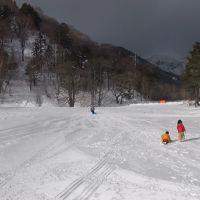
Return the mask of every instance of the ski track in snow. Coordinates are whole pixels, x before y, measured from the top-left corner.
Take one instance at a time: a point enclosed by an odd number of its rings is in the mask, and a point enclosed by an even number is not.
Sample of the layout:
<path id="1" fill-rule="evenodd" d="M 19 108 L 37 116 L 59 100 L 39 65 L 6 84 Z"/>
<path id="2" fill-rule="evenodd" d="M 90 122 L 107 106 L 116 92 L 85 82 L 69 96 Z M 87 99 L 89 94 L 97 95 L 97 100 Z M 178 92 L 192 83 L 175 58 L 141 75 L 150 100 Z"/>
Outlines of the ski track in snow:
<path id="1" fill-rule="evenodd" d="M 82 177 L 77 179 L 74 181 L 66 188 L 60 193 L 56 196 L 56 199 L 63 199 L 61 200 L 67 199 L 70 195 L 74 193 L 74 191 L 78 189 L 79 187 L 83 186 L 84 182 L 87 185 L 83 187 L 83 189 L 77 197 L 73 198 L 74 199 L 81 200 L 85 200 L 89 198 L 98 188 L 101 184 L 106 178 L 115 168 L 112 164 L 108 164 L 107 158 L 100 161 L 88 172 L 83 176 Z"/>
<path id="2" fill-rule="evenodd" d="M 200 142 L 199 126 L 200 111 L 183 105 L 140 105 L 117 108 L 98 108 L 97 115 L 91 115 L 87 109 L 83 108 L 72 109 L 68 108 L 48 108 L 38 109 L 2 108 L 0 119 L 2 126 L 0 132 L 0 175 L 0 195 L 2 200 L 66 200 L 116 200 L 143 199 L 154 200 L 161 199 L 165 200 L 172 199 L 190 199 L 195 200 L 200 199 L 200 151 L 198 147 Z M 187 130 L 185 142 L 181 143 L 177 142 L 176 123 L 179 118 L 183 120 Z M 164 146 L 160 143 L 160 134 L 168 129 L 173 140 L 171 144 Z"/>

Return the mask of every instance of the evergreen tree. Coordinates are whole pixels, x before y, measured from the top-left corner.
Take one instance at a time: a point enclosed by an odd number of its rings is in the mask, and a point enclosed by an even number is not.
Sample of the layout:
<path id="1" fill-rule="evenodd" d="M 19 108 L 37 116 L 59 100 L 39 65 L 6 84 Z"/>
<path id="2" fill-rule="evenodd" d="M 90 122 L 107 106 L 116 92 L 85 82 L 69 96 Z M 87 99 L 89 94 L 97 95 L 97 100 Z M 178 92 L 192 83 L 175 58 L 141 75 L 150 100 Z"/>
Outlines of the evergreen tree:
<path id="1" fill-rule="evenodd" d="M 187 58 L 186 72 L 185 73 L 184 78 L 186 87 L 190 95 L 191 99 L 195 100 L 195 104 L 196 106 L 199 105 L 200 87 L 200 44 L 199 42 L 195 42 L 195 43 L 192 50 Z"/>

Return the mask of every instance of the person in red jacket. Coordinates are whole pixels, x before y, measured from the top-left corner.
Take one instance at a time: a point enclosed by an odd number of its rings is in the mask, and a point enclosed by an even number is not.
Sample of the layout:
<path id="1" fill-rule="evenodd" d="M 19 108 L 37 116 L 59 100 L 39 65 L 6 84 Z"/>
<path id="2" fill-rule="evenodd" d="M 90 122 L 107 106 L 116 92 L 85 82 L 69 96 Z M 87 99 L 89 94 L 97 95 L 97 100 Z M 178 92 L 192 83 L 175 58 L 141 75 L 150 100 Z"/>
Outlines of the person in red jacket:
<path id="1" fill-rule="evenodd" d="M 177 124 L 178 138 L 181 143 L 185 138 L 185 133 L 186 131 L 184 126 L 181 120 L 178 120 Z"/>

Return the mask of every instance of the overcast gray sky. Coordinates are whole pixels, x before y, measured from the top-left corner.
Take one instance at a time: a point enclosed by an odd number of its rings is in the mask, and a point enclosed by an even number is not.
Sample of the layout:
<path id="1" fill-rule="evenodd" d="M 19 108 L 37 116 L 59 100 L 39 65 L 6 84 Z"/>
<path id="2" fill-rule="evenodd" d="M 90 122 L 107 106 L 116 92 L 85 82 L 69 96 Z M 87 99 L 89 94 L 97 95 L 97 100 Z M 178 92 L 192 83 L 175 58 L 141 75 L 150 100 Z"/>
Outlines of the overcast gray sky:
<path id="1" fill-rule="evenodd" d="M 25 2 L 41 7 L 45 14 L 55 18 L 59 21 L 72 25 L 77 29 L 84 33 L 86 33 L 91 39 L 101 43 L 110 43 L 116 45 L 122 46 L 132 51 L 135 51 L 142 56 L 147 57 L 156 54 L 160 54 L 169 55 L 178 58 L 184 58 L 190 50 L 194 41 L 200 41 L 200 0 L 15 0 L 20 5 Z"/>

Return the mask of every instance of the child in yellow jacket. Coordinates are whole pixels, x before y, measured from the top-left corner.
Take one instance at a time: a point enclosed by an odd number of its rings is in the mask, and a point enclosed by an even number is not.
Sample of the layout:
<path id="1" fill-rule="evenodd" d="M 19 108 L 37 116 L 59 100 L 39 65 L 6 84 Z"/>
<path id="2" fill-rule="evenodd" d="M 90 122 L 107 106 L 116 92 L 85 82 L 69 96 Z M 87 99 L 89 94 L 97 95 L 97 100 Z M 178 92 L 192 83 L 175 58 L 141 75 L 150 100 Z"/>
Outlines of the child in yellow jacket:
<path id="1" fill-rule="evenodd" d="M 167 143 L 171 142 L 171 139 L 168 131 L 165 132 L 165 133 L 161 135 L 162 143 L 165 144 L 169 144 Z"/>

